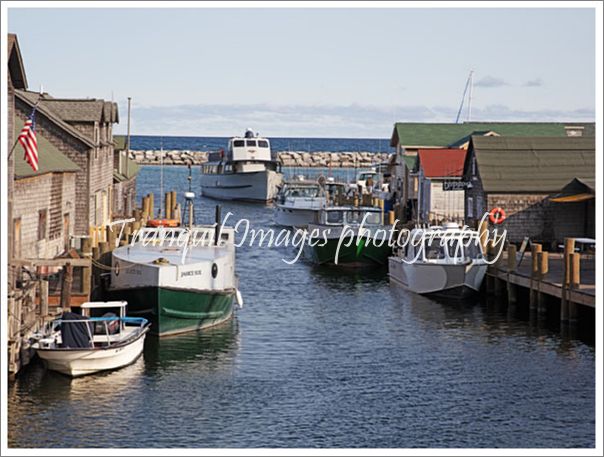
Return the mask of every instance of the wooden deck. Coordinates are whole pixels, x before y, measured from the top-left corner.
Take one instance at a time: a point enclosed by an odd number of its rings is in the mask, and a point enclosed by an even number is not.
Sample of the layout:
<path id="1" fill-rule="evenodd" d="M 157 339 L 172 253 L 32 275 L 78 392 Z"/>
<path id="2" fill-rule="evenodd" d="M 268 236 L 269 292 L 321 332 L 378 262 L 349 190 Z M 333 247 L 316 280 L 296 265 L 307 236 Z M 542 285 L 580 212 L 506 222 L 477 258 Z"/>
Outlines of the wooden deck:
<path id="1" fill-rule="evenodd" d="M 532 261 L 531 253 L 527 252 L 515 272 L 509 272 L 507 268 L 507 255 L 503 253 L 503 260 L 498 261 L 498 266 L 489 269 L 488 275 L 505 282 L 530 289 L 537 289 L 541 293 L 561 299 L 563 295 L 564 263 L 563 254 L 549 253 L 549 270 L 542 280 L 531 278 Z M 577 287 L 567 290 L 567 300 L 574 303 L 594 308 L 596 292 L 595 281 L 595 258 L 591 256 L 582 256 L 580 263 L 580 274 L 581 282 Z"/>

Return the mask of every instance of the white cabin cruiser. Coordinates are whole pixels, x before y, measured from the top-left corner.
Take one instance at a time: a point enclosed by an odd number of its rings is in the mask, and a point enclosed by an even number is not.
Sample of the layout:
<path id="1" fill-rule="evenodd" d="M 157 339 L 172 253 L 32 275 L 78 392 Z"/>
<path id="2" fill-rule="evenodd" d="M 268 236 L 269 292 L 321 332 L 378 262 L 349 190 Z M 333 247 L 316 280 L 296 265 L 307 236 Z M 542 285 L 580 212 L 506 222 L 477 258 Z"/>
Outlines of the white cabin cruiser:
<path id="1" fill-rule="evenodd" d="M 230 139 L 226 153 L 224 151 L 210 154 L 208 163 L 202 166 L 201 179 L 201 186 L 202 194 L 215 199 L 266 202 L 272 201 L 276 196 L 283 179 L 278 159 L 272 154 L 269 139 L 257 136 L 249 128 L 243 137 L 235 137 Z"/>
<path id="2" fill-rule="evenodd" d="M 144 318 L 125 317 L 126 301 L 116 301 L 114 302 L 88 302 L 81 305 L 82 315 L 70 312 L 64 313 L 61 318 L 49 323 L 36 337 L 37 341 L 33 345 L 38 355 L 47 365 L 49 369 L 74 377 L 120 368 L 133 363 L 143 351 L 145 336 L 151 324 Z M 110 309 L 119 309 L 119 316 L 111 313 L 106 313 L 102 316 L 90 317 L 94 310 L 106 311 Z"/>
<path id="3" fill-rule="evenodd" d="M 479 291 L 488 266 L 482 251 L 479 232 L 474 230 L 461 230 L 457 224 L 447 223 L 442 226 L 434 226 L 427 228 L 415 228 L 410 233 L 409 242 L 404 248 L 400 248 L 397 253 L 389 258 L 389 276 L 392 281 L 401 285 L 411 291 L 420 294 L 430 294 L 461 298 Z"/>

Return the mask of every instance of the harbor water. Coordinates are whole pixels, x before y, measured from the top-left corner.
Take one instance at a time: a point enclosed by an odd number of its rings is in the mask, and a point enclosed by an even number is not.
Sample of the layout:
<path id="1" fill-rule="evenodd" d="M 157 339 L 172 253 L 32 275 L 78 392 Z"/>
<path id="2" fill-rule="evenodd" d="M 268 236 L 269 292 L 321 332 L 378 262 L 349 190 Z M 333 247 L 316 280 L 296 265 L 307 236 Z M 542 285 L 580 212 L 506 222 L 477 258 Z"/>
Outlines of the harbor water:
<path id="1" fill-rule="evenodd" d="M 351 272 L 313 266 L 301 260 L 289 266 L 281 260 L 296 256 L 292 247 L 250 247 L 248 242 L 237 250 L 237 268 L 244 305 L 230 322 L 210 330 L 162 339 L 148 338 L 143 356 L 135 364 L 117 371 L 73 380 L 46 370 L 39 361 L 26 368 L 8 388 L 8 434 L 10 447 L 374 447 L 379 448 L 422 447 L 591 447 L 595 445 L 595 351 L 592 339 L 579 334 L 568 335 L 527 313 L 520 303 L 516 312 L 478 298 L 462 303 L 441 303 L 409 293 L 389 283 L 386 270 Z M 221 214 L 233 213 L 232 219 L 249 218 L 251 228 L 272 228 L 272 208 L 268 206 L 224 202 Z M 137 181 L 139 195 L 155 192 L 156 207 L 159 200 L 160 167 L 143 167 Z M 167 167 L 163 169 L 165 190 L 187 190 L 186 167 Z M 213 223 L 215 202 L 201 198 L 197 203 L 198 222 Z"/>

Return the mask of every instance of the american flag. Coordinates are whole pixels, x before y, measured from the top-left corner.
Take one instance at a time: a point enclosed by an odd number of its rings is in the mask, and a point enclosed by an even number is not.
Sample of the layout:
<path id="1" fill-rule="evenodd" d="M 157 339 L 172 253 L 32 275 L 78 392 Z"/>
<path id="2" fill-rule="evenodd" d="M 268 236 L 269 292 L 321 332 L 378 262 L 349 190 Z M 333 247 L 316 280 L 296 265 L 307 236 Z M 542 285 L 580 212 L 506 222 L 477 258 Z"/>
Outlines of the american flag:
<path id="1" fill-rule="evenodd" d="M 38 152 L 35 128 L 35 107 L 31 115 L 26 121 L 19 135 L 18 140 L 23 147 L 25 152 L 24 158 L 30 165 L 34 171 L 38 171 Z"/>

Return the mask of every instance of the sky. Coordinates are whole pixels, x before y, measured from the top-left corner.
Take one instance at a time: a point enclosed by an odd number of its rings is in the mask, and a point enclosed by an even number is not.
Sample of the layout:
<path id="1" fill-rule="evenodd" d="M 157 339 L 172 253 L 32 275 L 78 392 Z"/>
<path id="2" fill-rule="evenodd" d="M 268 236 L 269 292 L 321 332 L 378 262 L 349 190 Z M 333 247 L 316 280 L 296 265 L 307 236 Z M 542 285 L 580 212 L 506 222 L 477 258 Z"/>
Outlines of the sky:
<path id="1" fill-rule="evenodd" d="M 313 9 L 287 8 L 238 9 L 36 8 L 8 8 L 8 30 L 17 34 L 31 91 L 42 89 L 55 97 L 94 97 L 119 102 L 121 121 L 114 131 L 122 134 L 126 129 L 126 97 L 132 97 L 132 133 L 153 135 L 232 136 L 250 127 L 269 137 L 389 137 L 394 121 L 423 122 L 454 122 L 470 70 L 474 70 L 471 117 L 472 121 L 593 121 L 595 117 L 595 9 L 541 8 L 536 9 L 464 8 Z M 462 120 L 468 119 L 466 96 Z"/>

